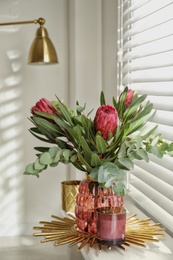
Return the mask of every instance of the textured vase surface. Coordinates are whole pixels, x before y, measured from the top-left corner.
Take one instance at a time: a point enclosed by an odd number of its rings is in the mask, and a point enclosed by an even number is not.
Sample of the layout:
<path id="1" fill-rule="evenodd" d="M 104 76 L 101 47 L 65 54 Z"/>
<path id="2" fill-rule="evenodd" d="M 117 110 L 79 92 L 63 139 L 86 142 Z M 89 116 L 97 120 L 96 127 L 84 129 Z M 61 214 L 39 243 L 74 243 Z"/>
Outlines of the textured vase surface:
<path id="1" fill-rule="evenodd" d="M 111 187 L 110 189 L 101 188 L 97 182 L 89 180 L 82 180 L 80 183 L 79 187 L 79 191 L 76 197 L 76 201 L 75 212 L 77 227 L 82 231 L 93 233 L 97 233 L 96 208 L 109 207 L 113 207 L 117 209 L 117 212 L 120 212 L 124 205 L 124 201 L 122 197 L 114 193 L 114 192 Z"/>
<path id="2" fill-rule="evenodd" d="M 76 200 L 76 196 L 78 192 L 80 181 L 76 180 L 71 180 L 67 181 L 63 181 L 61 184 L 61 193 L 62 205 L 62 209 L 67 212 L 74 212 L 75 210 Z"/>

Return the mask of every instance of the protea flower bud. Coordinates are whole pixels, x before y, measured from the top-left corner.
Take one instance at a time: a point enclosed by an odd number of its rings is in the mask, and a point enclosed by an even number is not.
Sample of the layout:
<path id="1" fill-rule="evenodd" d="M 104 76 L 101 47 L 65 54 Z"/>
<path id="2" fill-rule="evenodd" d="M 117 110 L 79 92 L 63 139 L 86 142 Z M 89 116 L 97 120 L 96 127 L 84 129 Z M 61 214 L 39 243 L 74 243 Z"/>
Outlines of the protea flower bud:
<path id="1" fill-rule="evenodd" d="M 129 89 L 127 93 L 126 99 L 125 102 L 125 107 L 128 108 L 132 102 L 132 99 L 135 91 L 131 89 Z"/>
<path id="2" fill-rule="evenodd" d="M 36 116 L 35 112 L 37 111 L 41 112 L 45 112 L 50 114 L 54 114 L 55 113 L 53 107 L 52 103 L 46 99 L 44 98 L 40 99 L 36 104 L 36 105 L 31 108 L 31 113 Z"/>
<path id="3" fill-rule="evenodd" d="M 114 135 L 117 126 L 118 120 L 118 114 L 115 108 L 109 105 L 104 105 L 100 107 L 99 107 L 97 111 L 95 116 L 94 123 L 95 130 L 96 132 L 99 131 L 101 132 L 103 139 L 108 140 Z"/>

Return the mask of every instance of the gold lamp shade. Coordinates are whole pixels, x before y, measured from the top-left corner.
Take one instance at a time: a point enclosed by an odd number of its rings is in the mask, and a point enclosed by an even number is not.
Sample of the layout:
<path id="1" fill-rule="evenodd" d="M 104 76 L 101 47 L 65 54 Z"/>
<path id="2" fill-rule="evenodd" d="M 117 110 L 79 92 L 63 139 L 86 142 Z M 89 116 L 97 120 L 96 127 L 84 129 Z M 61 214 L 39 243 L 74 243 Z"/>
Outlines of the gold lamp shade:
<path id="1" fill-rule="evenodd" d="M 51 64 L 57 64 L 58 62 L 58 60 L 56 52 L 52 42 L 51 41 L 48 35 L 48 33 L 46 29 L 43 26 L 45 22 L 45 20 L 44 18 L 40 18 L 38 19 L 26 21 L 18 21 L 14 22 L 0 23 L 0 26 L 13 25 L 30 24 L 32 23 L 41 25 L 40 26 L 39 30 L 38 28 L 36 33 L 36 37 L 34 40 L 30 49 L 28 61 L 29 64 L 40 64 L 38 65 L 46 64 L 44 65 Z"/>
<path id="2" fill-rule="evenodd" d="M 40 25 L 36 32 L 36 36 L 33 42 L 32 43 L 29 53 L 28 62 L 30 64 L 54 64 L 58 63 L 58 60 L 56 52 L 52 42 L 49 37 L 48 34 L 47 30 L 45 29 L 43 25 Z"/>

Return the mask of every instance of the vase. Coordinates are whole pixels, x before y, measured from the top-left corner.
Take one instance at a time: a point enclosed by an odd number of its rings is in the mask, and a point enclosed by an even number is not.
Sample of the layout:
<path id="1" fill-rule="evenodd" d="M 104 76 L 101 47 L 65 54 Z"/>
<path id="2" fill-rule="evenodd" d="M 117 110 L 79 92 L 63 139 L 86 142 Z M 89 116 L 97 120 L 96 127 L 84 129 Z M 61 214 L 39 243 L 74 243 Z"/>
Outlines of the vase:
<path id="1" fill-rule="evenodd" d="M 117 212 L 120 212 L 124 205 L 124 201 L 122 197 L 118 195 L 113 191 L 111 187 L 107 189 L 99 186 L 98 182 L 91 180 L 86 179 L 81 181 L 79 187 L 79 191 L 76 197 L 76 201 L 75 212 L 77 228 L 82 231 L 96 234 L 97 232 L 97 227 L 96 212 L 97 208 L 112 207 L 116 208 Z"/>
<path id="2" fill-rule="evenodd" d="M 96 210 L 97 230 L 97 242 L 102 245 L 111 246 L 121 245 L 124 241 L 125 235 L 126 215 L 126 211 L 123 207 L 120 212 L 117 212 L 117 209 L 112 207 L 106 207 L 104 208 L 99 208 Z"/>
<path id="3" fill-rule="evenodd" d="M 75 210 L 76 200 L 76 196 L 78 192 L 80 181 L 78 180 L 67 180 L 69 181 L 65 181 L 61 182 L 61 193 L 62 209 L 67 212 L 74 212 Z"/>

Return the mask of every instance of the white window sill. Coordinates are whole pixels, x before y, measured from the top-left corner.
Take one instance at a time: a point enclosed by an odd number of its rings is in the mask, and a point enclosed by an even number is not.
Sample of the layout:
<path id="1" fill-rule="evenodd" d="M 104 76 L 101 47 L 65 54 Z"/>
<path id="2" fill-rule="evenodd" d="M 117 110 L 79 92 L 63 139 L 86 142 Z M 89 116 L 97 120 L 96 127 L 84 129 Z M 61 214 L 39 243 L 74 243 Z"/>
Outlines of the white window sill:
<path id="1" fill-rule="evenodd" d="M 138 247 L 140 246 L 131 245 L 130 247 L 126 247 L 125 251 L 118 249 L 112 248 L 112 250 L 109 250 L 104 248 L 103 247 L 101 252 L 99 252 L 99 250 L 97 246 L 93 247 L 92 249 L 88 249 L 88 246 L 85 246 L 81 251 L 82 254 L 85 260 L 94 260 L 98 259 L 100 260 L 104 260 L 109 257 L 109 260 L 119 259 L 120 260 L 128 259 L 129 260 L 155 259 L 160 260 L 173 260 L 173 238 L 166 233 L 165 232 L 165 237 L 161 238 L 159 242 L 152 243 L 148 243 L 146 248 Z M 144 219 L 149 217 L 144 214 L 144 213 L 136 207 L 128 196 L 127 196 L 125 200 L 125 206 L 129 212 L 129 215 L 136 214 L 139 219 Z"/>

